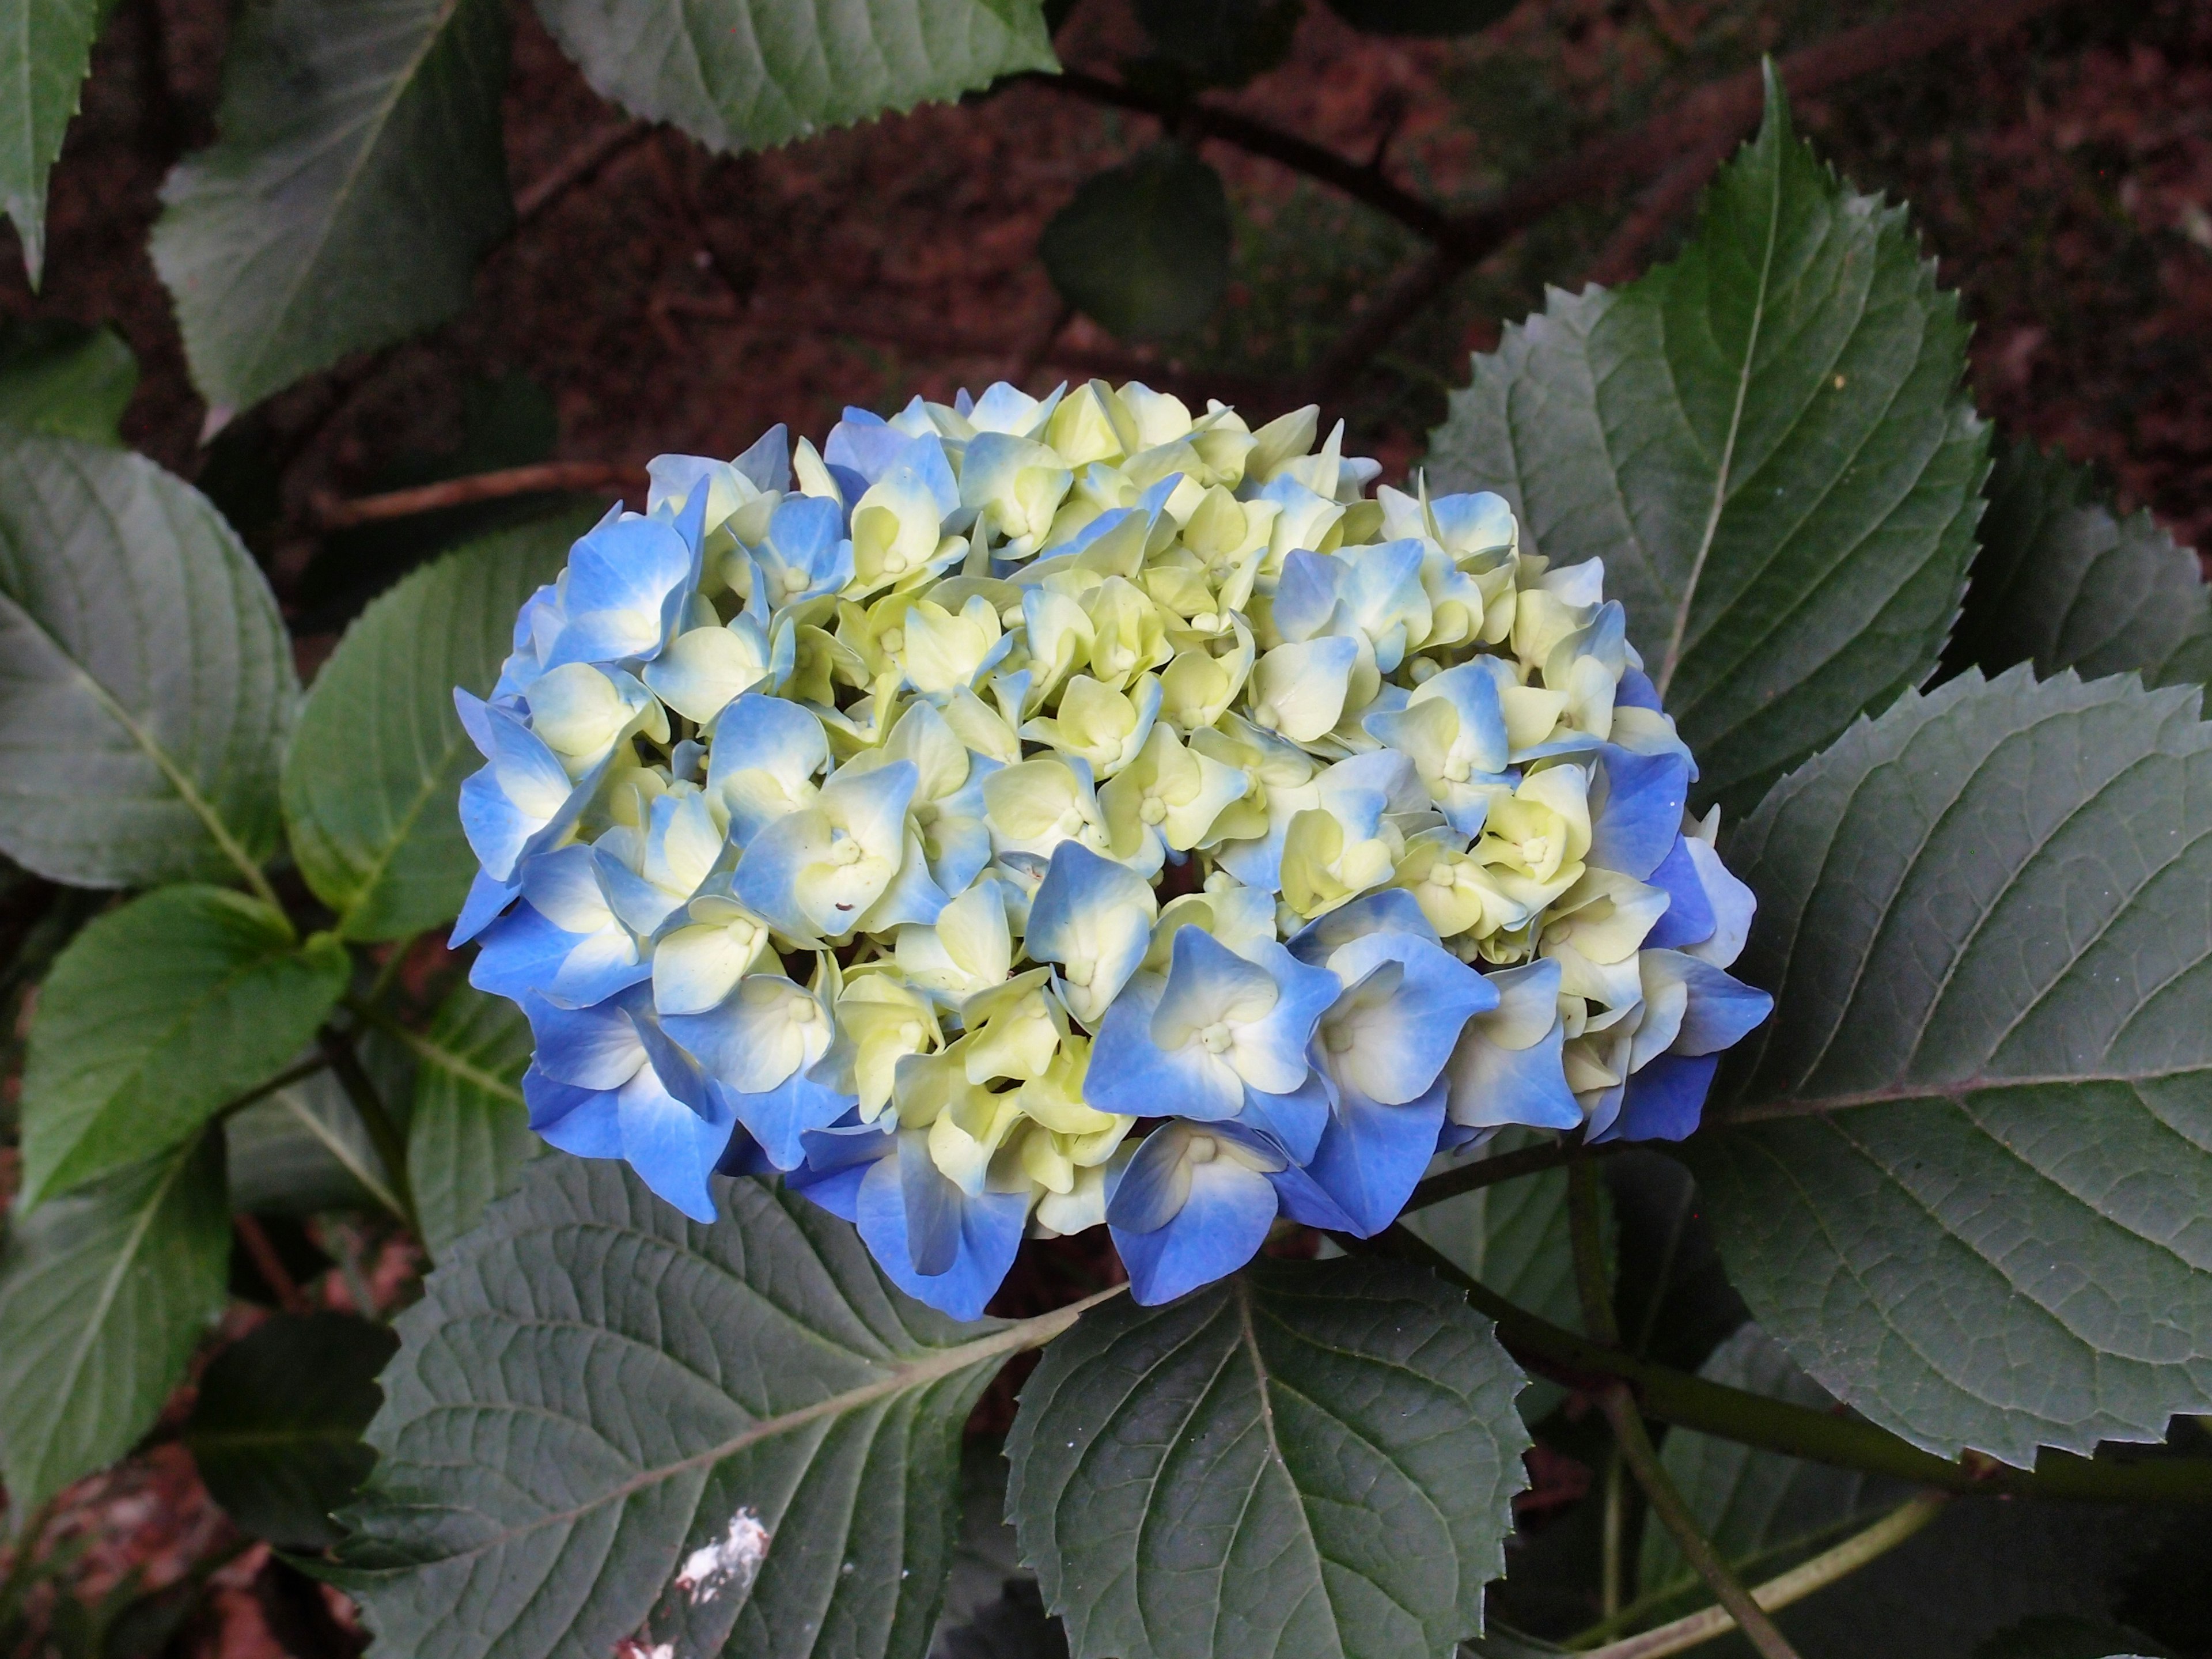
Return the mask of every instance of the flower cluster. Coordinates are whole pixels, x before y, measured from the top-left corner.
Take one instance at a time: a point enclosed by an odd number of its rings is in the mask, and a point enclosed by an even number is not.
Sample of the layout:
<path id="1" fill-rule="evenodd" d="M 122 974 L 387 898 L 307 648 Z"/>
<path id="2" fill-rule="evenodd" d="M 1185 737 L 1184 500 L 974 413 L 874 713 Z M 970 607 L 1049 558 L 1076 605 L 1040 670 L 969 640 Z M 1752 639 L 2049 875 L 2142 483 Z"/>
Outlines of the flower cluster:
<path id="1" fill-rule="evenodd" d="M 524 608 L 495 694 L 458 702 L 487 764 L 463 785 L 461 815 L 483 868 L 454 938 L 480 939 L 474 983 L 520 1002 L 537 1043 L 524 1088 L 536 1131 L 574 1154 L 626 1158 L 672 1205 L 709 1219 L 708 1174 L 771 1170 L 850 1222 L 900 1285 L 958 1317 L 981 1312 L 1024 1238 L 1108 1225 L 1140 1301 L 1166 1300 L 1241 1266 L 1280 1218 L 1365 1236 L 1389 1224 L 1430 1164 L 1511 1123 L 1600 1138 L 1677 1138 L 1695 1126 L 1718 1054 L 1765 1017 L 1770 1000 L 1724 971 L 1742 944 L 1753 900 L 1714 854 L 1715 820 L 1685 816 L 1693 768 L 1591 563 L 1549 569 L 1496 495 L 1365 491 L 1377 473 L 1303 410 L 1253 430 L 1231 409 L 1096 381 L 1037 401 L 1006 385 L 884 419 L 849 410 L 819 451 L 776 428 L 734 462 L 661 457 L 644 514 L 612 511 Z"/>

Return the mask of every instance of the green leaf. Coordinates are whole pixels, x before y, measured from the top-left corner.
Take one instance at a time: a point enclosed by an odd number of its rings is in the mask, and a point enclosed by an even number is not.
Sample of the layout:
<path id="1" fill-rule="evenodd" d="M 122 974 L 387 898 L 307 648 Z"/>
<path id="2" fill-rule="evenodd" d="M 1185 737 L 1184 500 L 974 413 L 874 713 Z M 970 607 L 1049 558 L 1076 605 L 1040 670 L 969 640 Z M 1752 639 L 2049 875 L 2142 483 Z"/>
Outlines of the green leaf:
<path id="1" fill-rule="evenodd" d="M 354 1496 L 375 1458 L 362 1436 L 381 1401 L 375 1379 L 398 1345 L 390 1328 L 348 1314 L 275 1316 L 217 1355 L 200 1379 L 194 1410 L 182 1433 L 210 1493 L 242 1530 L 283 1547 L 315 1551 L 336 1543 L 344 1535 L 330 1515 Z"/>
<path id="2" fill-rule="evenodd" d="M 205 1137 L 24 1215 L 20 1202 L 0 1257 L 0 1466 L 16 1525 L 61 1487 L 123 1455 L 149 1426 L 183 1374 L 202 1332 L 222 1312 L 230 1237 L 220 1141 Z"/>
<path id="3" fill-rule="evenodd" d="M 111 886 L 233 874 L 273 852 L 277 838 L 276 764 L 298 692 L 289 642 L 265 580 L 213 507 L 187 485 L 138 455 L 59 439 L 0 432 L 0 848 L 35 872 L 77 885 Z"/>
<path id="4" fill-rule="evenodd" d="M 311 688 L 284 763 L 282 793 L 288 834 L 302 873 L 319 897 L 338 913 L 341 935 L 362 940 L 398 939 L 449 921 L 458 915 L 477 866 L 461 830 L 457 801 L 461 779 L 482 763 L 454 712 L 454 686 L 487 696 L 511 647 L 515 615 L 530 593 L 557 574 L 571 541 L 586 525 L 572 514 L 489 537 L 415 573 L 370 606 L 349 630 Z"/>
<path id="5" fill-rule="evenodd" d="M 53 319 L 0 325 L 0 423 L 46 434 L 112 446 L 122 444 L 118 425 L 137 386 L 137 363 L 128 345 L 109 327 L 88 328 Z"/>
<path id="6" fill-rule="evenodd" d="M 476 1227 L 488 1205 L 513 1188 L 525 1164 L 544 1148 L 529 1127 L 519 1082 L 534 1048 L 529 1025 L 515 1004 L 462 983 L 447 996 L 414 1050 L 417 1061 L 407 1158 L 425 1244 L 441 1259 L 455 1241 Z"/>
<path id="7" fill-rule="evenodd" d="M 2145 510 L 2119 520 L 2097 489 L 2092 472 L 2022 441 L 2002 446 L 1987 488 L 1989 505 L 1964 610 L 1946 657 L 1956 669 L 1976 665 L 1990 676 L 2027 660 L 2045 678 L 2069 667 L 2088 679 L 2134 670 L 2152 685 L 2212 678 L 2212 600 L 2196 555 L 2177 545 Z"/>
<path id="8" fill-rule="evenodd" d="M 106 9 L 103 0 L 0 0 L 0 109 L 8 112 L 0 127 L 0 206 L 16 226 L 31 284 L 35 289 L 41 277 L 45 249 L 45 211 L 48 173 L 61 150 L 66 127 L 78 108 L 81 86 L 89 68 L 91 51 Z"/>
<path id="9" fill-rule="evenodd" d="M 1796 1559 L 1830 1543 L 1856 1521 L 1911 1496 L 1911 1487 L 1856 1471 L 1832 1468 L 1679 1428 L 1669 1431 L 1661 1457 L 1704 1532 L 1747 1583 L 1762 1581 L 1795 1564 Z M 1822 1410 L 1833 1408 L 1832 1397 L 1805 1375 L 1755 1323 L 1746 1323 L 1718 1346 L 1698 1371 L 1716 1382 Z M 1699 1594 L 1704 1587 L 1663 1526 L 1647 1523 L 1643 1534 L 1640 1585 L 1645 1598 L 1669 1592 Z"/>
<path id="10" fill-rule="evenodd" d="M 628 1637 L 688 1654 L 756 1653 L 788 1659 L 921 1658 L 931 1632 L 956 1529 L 959 1432 L 971 1406 L 1008 1353 L 1047 1340 L 1074 1316 L 959 1326 L 902 1297 L 878 1275 L 850 1224 L 750 1178 L 720 1184 L 724 1218 L 711 1228 L 688 1222 L 618 1163 L 547 1157 L 443 1257 L 422 1301 L 398 1321 L 404 1346 L 382 1381 L 387 1401 L 368 1434 L 380 1458 L 351 1525 L 338 1581 L 361 1601 L 383 1652 L 431 1659 L 604 1654 Z"/>
<path id="11" fill-rule="evenodd" d="M 152 234 L 151 256 L 174 301 L 194 383 L 213 407 L 240 410 L 348 353 L 404 337 L 447 319 L 468 303 L 476 262 L 513 224 L 500 118 L 507 66 L 507 17 L 497 0 L 251 0 L 239 20 L 226 63 L 218 143 L 182 161 L 163 188 L 164 211 Z"/>
<path id="12" fill-rule="evenodd" d="M 404 1219 L 404 1209 L 392 1187 L 391 1177 L 354 1105 L 327 1067 L 276 1091 L 224 1120 L 230 1189 L 234 1208 L 262 1216 L 308 1217 L 331 1211 L 377 1207 Z M 411 1055 L 373 1030 L 356 1037 L 357 1053 L 388 1109 L 405 1103 L 416 1085 Z"/>
<path id="13" fill-rule="evenodd" d="M 1078 1659 L 1237 1659 L 1310 1655 L 1354 1659 L 1441 1659 L 1481 1627 L 1483 1586 L 1502 1574 L 1511 1496 L 1526 1486 L 1520 1456 L 1531 1443 L 1512 1405 L 1522 1379 L 1483 1320 L 1429 1273 L 1381 1258 L 1288 1264 L 1266 1262 L 1164 1307 L 1109 1304 L 1054 1345 L 1025 1388 L 1009 1446 L 1009 1515 Z"/>
<path id="14" fill-rule="evenodd" d="M 1565 1170 L 1551 1170 L 1466 1193 L 1407 1215 L 1403 1224 L 1465 1272 L 1503 1297 L 1553 1323 L 1576 1331 L 1582 1328 L 1581 1309 L 1572 1267 Z M 1546 1378 L 1534 1378 L 1516 1400 L 1522 1417 L 1533 1426 L 1565 1401 L 1566 1390 Z M 1507 1137 L 1493 1153 L 1522 1143 Z"/>
<path id="15" fill-rule="evenodd" d="M 1968 331 L 1897 209 L 1854 193 L 1795 137 L 1778 85 L 1771 80 L 1765 125 L 1709 190 L 1695 235 L 1680 258 L 1619 289 L 1552 294 L 1547 311 L 1510 330 L 1432 437 L 1431 487 L 1499 491 L 1521 515 L 1525 543 L 1559 566 L 1602 556 L 1609 595 L 1626 604 L 1632 638 L 1698 759 L 1704 797 L 1748 806 L 1764 785 L 1828 744 L 1863 711 L 1880 710 L 1934 667 L 1959 603 L 1972 545 L 1988 435 L 1960 390 Z"/>
<path id="16" fill-rule="evenodd" d="M 284 918 L 258 901 L 223 889 L 182 884 L 151 892 L 91 922 L 58 957 L 42 987 L 31 1030 L 22 1091 L 23 1206 L 187 1140 L 227 1102 L 279 1073 L 310 1038 L 343 988 L 350 965 L 345 950 L 325 934 L 297 947 Z"/>
<path id="17" fill-rule="evenodd" d="M 1759 894 L 1759 915 L 1735 973 L 1776 993 L 1776 1013 L 1724 1066 L 1703 1132 L 1686 1144 L 1732 1278 L 1763 1328 L 1837 1398 L 1917 1445 L 1948 1457 L 1969 1447 L 2026 1466 L 2041 1444 L 2086 1454 L 2100 1440 L 2156 1441 L 2174 1413 L 2212 1411 L 2212 731 L 2198 720 L 2195 689 L 2146 692 L 2130 678 L 2034 681 L 2024 666 L 1990 683 L 1972 673 L 1863 725 L 1778 787 L 1728 845 L 1727 861 Z"/>
<path id="18" fill-rule="evenodd" d="M 1142 84 L 1158 82 L 1165 94 L 1185 96 L 1210 87 L 1238 88 L 1286 59 L 1304 9 L 1304 0 L 1135 0 L 1133 10 L 1158 49 L 1154 56 L 1123 64 L 1124 78 Z"/>
<path id="19" fill-rule="evenodd" d="M 733 152 L 765 148 L 927 101 L 950 101 L 1010 73 L 1057 70 L 1038 0 L 872 0 L 864 7 L 815 0 L 538 0 L 538 14 L 596 90 L 644 119 L 668 121 L 710 148 Z"/>
<path id="20" fill-rule="evenodd" d="M 1474 33 L 1504 17 L 1512 9 L 1516 0 L 1328 0 L 1331 9 L 1352 27 L 1365 33 L 1407 37 L 1446 37 Z"/>
<path id="21" fill-rule="evenodd" d="M 1061 298 L 1121 339 L 1145 340 L 1184 336 L 1202 325 L 1218 306 L 1227 283 L 1232 236 L 1227 198 L 1218 173 L 1195 154 L 1172 142 L 1153 146 L 1128 162 L 1090 178 L 1047 226 L 1039 242 L 1039 255 Z"/>

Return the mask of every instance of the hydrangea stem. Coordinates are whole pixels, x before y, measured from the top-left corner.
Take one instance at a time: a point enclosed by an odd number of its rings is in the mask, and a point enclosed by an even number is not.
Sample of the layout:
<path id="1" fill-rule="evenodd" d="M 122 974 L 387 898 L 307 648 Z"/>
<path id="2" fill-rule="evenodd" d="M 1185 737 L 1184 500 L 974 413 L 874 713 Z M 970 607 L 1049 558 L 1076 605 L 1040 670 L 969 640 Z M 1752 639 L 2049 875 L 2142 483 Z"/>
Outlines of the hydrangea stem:
<path id="1" fill-rule="evenodd" d="M 1620 1455 L 1644 1490 L 1652 1511 L 1673 1535 L 1685 1559 L 1705 1583 L 1763 1659 L 1798 1659 L 1795 1650 L 1702 1531 L 1650 1439 L 1634 1397 L 1626 1384 L 1617 1381 L 1597 1391 L 1595 1399 L 1612 1427 Z"/>
<path id="2" fill-rule="evenodd" d="M 1863 1567 L 1917 1533 L 1936 1516 L 1948 1500 L 1948 1495 L 1930 1492 L 1908 1500 L 1860 1532 L 1750 1591 L 1752 1600 L 1767 1612 L 1778 1611 Z M 1722 1636 L 1735 1626 L 1735 1620 L 1725 1608 L 1713 1606 L 1630 1638 L 1583 1650 L 1583 1659 L 1661 1659 Z"/>
<path id="3" fill-rule="evenodd" d="M 1651 1510 L 1674 1536 L 1683 1555 L 1765 1659 L 1796 1659 L 1794 1650 L 1756 1602 L 1700 1527 L 1654 1449 L 1634 1395 L 1625 1382 L 1612 1378 L 1592 1392 L 1612 1428 L 1618 1455 L 1642 1486 Z M 1577 1162 L 1569 1167 L 1568 1206 L 1573 1263 L 1585 1328 L 1594 1341 L 1607 1348 L 1618 1346 L 1619 1335 L 1604 1250 L 1595 1168 L 1589 1162 Z M 1614 1495 L 1608 1492 L 1607 1601 L 1618 1601 L 1619 1540 Z"/>
<path id="4" fill-rule="evenodd" d="M 1407 1229 L 1395 1226 L 1370 1241 L 1340 1235 L 1336 1241 L 1347 1250 L 1379 1249 L 1427 1266 L 1465 1292 L 1471 1305 L 1497 1322 L 1499 1339 L 1523 1365 L 1585 1390 L 1615 1377 L 1636 1389 L 1645 1413 L 1662 1420 L 1743 1443 L 1844 1468 L 1892 1476 L 1948 1492 L 2100 1502 L 2151 1501 L 2212 1504 L 2212 1459 L 2158 1458 L 2130 1462 L 2098 1461 L 2048 1453 L 2033 1473 L 1983 1460 L 1954 1462 L 1922 1450 L 1872 1423 L 1750 1393 L 1600 1345 L 1527 1312 L 1464 1273 L 1447 1257 Z"/>

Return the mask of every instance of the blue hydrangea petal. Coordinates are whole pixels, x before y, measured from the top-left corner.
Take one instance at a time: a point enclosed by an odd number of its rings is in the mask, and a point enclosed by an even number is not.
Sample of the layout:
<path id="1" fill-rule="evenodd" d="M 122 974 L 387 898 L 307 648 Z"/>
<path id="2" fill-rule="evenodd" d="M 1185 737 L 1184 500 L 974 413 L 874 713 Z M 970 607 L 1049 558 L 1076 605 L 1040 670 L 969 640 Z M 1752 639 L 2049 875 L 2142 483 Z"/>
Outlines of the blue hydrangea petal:
<path id="1" fill-rule="evenodd" d="M 978 1319 L 1011 1267 L 1026 1227 L 1027 1200 L 1024 1194 L 988 1192 L 970 1198 L 934 1169 L 920 1132 L 902 1131 L 900 1152 L 872 1164 L 859 1186 L 854 1217 L 860 1236 L 887 1276 L 910 1295 L 957 1320 Z M 943 1208 L 931 1206 L 931 1217 L 942 1240 L 937 1252 L 945 1263 L 938 1273 L 922 1273 L 911 1249 L 909 1206 L 903 1173 L 909 1167 L 942 1188 Z"/>
<path id="2" fill-rule="evenodd" d="M 563 596 L 566 617 L 543 665 L 549 669 L 573 663 L 607 664 L 656 656 L 676 626 L 697 575 L 698 546 L 666 520 L 639 517 L 603 523 L 574 545 Z M 687 515 L 704 515 L 704 492 L 695 490 Z"/>
<path id="3" fill-rule="evenodd" d="M 1445 1069 L 1450 1085 L 1447 1109 L 1453 1122 L 1463 1127 L 1493 1128 L 1508 1123 L 1563 1130 L 1582 1125 L 1581 1108 L 1567 1085 L 1563 1066 L 1564 1030 L 1557 1010 L 1560 971 L 1557 962 L 1541 960 L 1486 976 L 1500 997 L 1498 1007 L 1470 1021 Z"/>
<path id="4" fill-rule="evenodd" d="M 1627 1079 L 1618 1117 L 1607 1133 L 1592 1139 L 1681 1140 L 1695 1130 L 1718 1064 L 1718 1054 L 1687 1055 L 1662 1054 Z"/>
<path id="5" fill-rule="evenodd" d="M 1304 1172 L 1343 1209 L 1356 1233 L 1368 1237 L 1394 1222 L 1435 1153 L 1443 1127 L 1449 1080 L 1440 1077 L 1427 1092 L 1407 1103 L 1386 1105 L 1351 1090 L 1341 1090 L 1338 1104 Z"/>
<path id="6" fill-rule="evenodd" d="M 1644 880 L 1661 865 L 1679 839 L 1689 778 L 1686 763 L 1674 754 L 1639 755 L 1611 744 L 1603 750 L 1598 774 L 1605 790 L 1603 801 L 1592 800 L 1591 842 L 1586 862 Z"/>
<path id="7" fill-rule="evenodd" d="M 1302 1163 L 1311 1157 L 1322 1139 L 1338 1094 L 1333 1082 L 1320 1072 L 1310 1069 L 1295 1089 L 1271 1093 L 1247 1087 L 1241 1112 L 1231 1121 L 1258 1133 L 1282 1148 L 1293 1160 Z"/>
<path id="8" fill-rule="evenodd" d="M 548 1077 L 534 1064 L 526 1071 L 521 1084 L 530 1127 L 550 1146 L 579 1157 L 615 1158 L 622 1157 L 622 1142 L 614 1091 L 590 1089 L 559 1082 Z"/>
<path id="9" fill-rule="evenodd" d="M 1712 936 L 1717 924 L 1716 915 L 1687 844 L 1689 839 L 1678 833 L 1674 846 L 1645 880 L 1668 894 L 1668 904 L 1644 939 L 1644 949 L 1678 949 L 1705 941 Z"/>
<path id="10" fill-rule="evenodd" d="M 518 880 L 499 880 L 480 867 L 472 880 L 459 915 L 447 940 L 448 948 L 456 949 L 480 935 L 518 896 L 521 888 Z"/>
<path id="11" fill-rule="evenodd" d="M 1071 838 L 1054 848 L 1045 877 L 1032 901 L 1027 927 L 1025 950 L 1033 960 L 1067 967 L 1081 963 L 1085 982 L 1067 987 L 1065 999 L 1078 1018 L 1093 1018 L 1109 1006 L 1145 959 L 1157 902 L 1150 884 L 1123 864 L 1100 856 Z"/>
<path id="12" fill-rule="evenodd" d="M 739 1092 L 717 1082 L 714 1088 L 719 1098 L 731 1109 L 744 1131 L 755 1140 L 766 1160 L 778 1171 L 795 1169 L 806 1160 L 806 1135 L 827 1129 L 855 1107 L 857 1097 L 815 1082 L 804 1070 L 798 1070 L 773 1089 L 752 1093 Z"/>
<path id="13" fill-rule="evenodd" d="M 1340 1086 L 1389 1104 L 1407 1103 L 1429 1091 L 1449 1057 L 1470 1018 L 1498 1007 L 1501 995 L 1492 982 L 1440 947 L 1410 933 L 1376 933 L 1349 942 L 1330 957 L 1328 965 L 1346 987 L 1322 1019 L 1314 1044 L 1315 1060 Z"/>
<path id="14" fill-rule="evenodd" d="M 1135 1194 L 1158 1190 L 1170 1166 L 1182 1161 L 1187 1141 L 1179 1143 L 1170 1125 L 1151 1136 L 1132 1160 L 1108 1209 L 1109 1230 L 1130 1279 L 1133 1297 L 1146 1306 L 1165 1303 L 1239 1269 L 1258 1252 L 1279 1211 L 1277 1194 L 1267 1175 L 1225 1156 L 1188 1167 L 1182 1201 L 1172 1214 L 1149 1229 L 1138 1230 L 1132 1221 L 1152 1218 L 1154 1207 L 1129 1201 Z"/>
<path id="15" fill-rule="evenodd" d="M 716 1219 L 716 1209 L 708 1183 L 730 1140 L 735 1119 L 726 1105 L 711 1102 L 703 1113 L 676 1096 L 656 1070 L 647 1066 L 616 1092 L 623 1157 L 652 1191 L 695 1220 L 708 1224 Z"/>
<path id="16" fill-rule="evenodd" d="M 562 1008 L 534 993 L 525 997 L 522 1006 L 532 1029 L 538 1067 L 554 1080 L 586 1088 L 606 1090 L 619 1087 L 648 1062 L 647 1054 L 628 1008 L 628 995 L 583 1008 Z"/>
<path id="17" fill-rule="evenodd" d="M 1243 1088 L 1235 1072 L 1194 1042 L 1170 1053 L 1153 1040 L 1151 1027 L 1165 982 L 1152 975 L 1138 975 L 1109 1007 L 1097 1035 L 1084 1086 L 1085 1101 L 1098 1110 L 1133 1116 L 1176 1115 L 1205 1121 L 1234 1116 L 1243 1103 Z"/>
<path id="18" fill-rule="evenodd" d="M 1358 938 L 1384 933 L 1406 934 L 1439 945 L 1441 939 L 1412 894 L 1402 888 L 1388 888 L 1364 894 L 1309 923 L 1286 942 L 1286 948 L 1303 963 L 1324 967 L 1336 950 Z"/>

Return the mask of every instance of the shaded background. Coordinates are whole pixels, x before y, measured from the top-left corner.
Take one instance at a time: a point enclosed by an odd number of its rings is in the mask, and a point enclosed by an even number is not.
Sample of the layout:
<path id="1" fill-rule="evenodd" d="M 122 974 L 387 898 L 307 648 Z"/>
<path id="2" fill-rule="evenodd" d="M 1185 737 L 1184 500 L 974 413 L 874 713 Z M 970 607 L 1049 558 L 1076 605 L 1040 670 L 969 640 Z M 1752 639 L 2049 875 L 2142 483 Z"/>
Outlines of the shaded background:
<path id="1" fill-rule="evenodd" d="M 498 520 L 558 504 L 544 495 L 331 533 L 329 501 L 550 458 L 634 468 L 663 450 L 732 455 L 776 418 L 818 437 L 847 403 L 880 410 L 1008 377 L 1034 390 L 1093 374 L 1232 399 L 1259 420 L 1303 398 L 1336 341 L 1424 251 L 1412 230 L 1335 189 L 1217 137 L 1199 147 L 1227 179 L 1236 238 L 1226 298 L 1188 337 L 1132 347 L 1066 307 L 1037 256 L 1040 234 L 1086 179 L 1161 138 L 1161 118 L 1036 79 L 757 156 L 714 157 L 675 133 L 635 125 L 595 94 L 519 4 L 506 135 L 521 223 L 480 270 L 471 309 L 428 337 L 350 360 L 209 432 L 144 243 L 169 166 L 210 139 L 228 19 L 224 0 L 118 0 L 52 185 L 46 287 L 31 294 L 8 231 L 0 230 L 0 317 L 113 325 L 140 361 L 125 437 L 212 495 L 269 568 L 311 666 L 349 616 L 413 562 Z M 1887 68 L 1797 103 L 1799 124 L 1860 187 L 1904 198 L 1974 325 L 1974 392 L 1999 425 L 2101 465 L 2126 507 L 2148 505 L 2192 545 L 2212 542 L 2212 6 L 2177 0 L 2052 8 L 2018 27 Z M 1354 33 L 1318 1 L 1281 5 L 1283 61 L 1207 101 L 1325 147 L 1439 204 L 1468 204 L 1723 76 L 1892 14 L 1881 7 L 1678 0 L 1529 0 L 1474 38 L 1400 41 Z M 181 1447 L 161 1443 L 76 1489 L 58 1528 L 41 1638 L 59 1652 L 321 1656 L 357 1645 L 339 1605 L 237 1537 L 206 1501 Z M 1626 179 L 1544 218 L 1450 284 L 1375 353 L 1334 376 L 1328 408 L 1396 481 L 1478 351 L 1558 284 L 1628 276 L 1680 238 L 1709 156 L 1655 183 Z M 1070 70 L 1117 82 L 1157 46 L 1126 0 L 1080 0 L 1056 39 Z M 2053 1579 L 2090 1568 L 2085 1551 L 2021 1538 L 1991 1547 Z M 1564 1459 L 1528 1500 L 1530 1519 L 1571 1501 L 1588 1475 Z"/>

